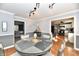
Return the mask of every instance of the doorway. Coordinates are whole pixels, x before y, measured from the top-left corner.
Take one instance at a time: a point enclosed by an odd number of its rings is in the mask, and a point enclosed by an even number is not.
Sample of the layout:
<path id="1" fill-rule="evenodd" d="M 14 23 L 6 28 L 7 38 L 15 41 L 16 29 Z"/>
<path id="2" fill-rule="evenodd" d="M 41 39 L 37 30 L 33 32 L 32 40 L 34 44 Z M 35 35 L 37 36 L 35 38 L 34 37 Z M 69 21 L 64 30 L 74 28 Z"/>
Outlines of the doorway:
<path id="1" fill-rule="evenodd" d="M 15 29 L 14 32 L 15 42 L 21 39 L 21 37 L 19 36 L 24 35 L 24 22 L 18 21 L 14 21 L 14 25 Z"/>
<path id="2" fill-rule="evenodd" d="M 51 21 L 51 31 L 54 38 L 55 36 L 60 35 L 64 36 L 64 41 L 65 39 L 66 46 L 68 46 L 72 48 L 74 48 L 74 17 L 72 17 L 68 18 L 62 19 Z"/>

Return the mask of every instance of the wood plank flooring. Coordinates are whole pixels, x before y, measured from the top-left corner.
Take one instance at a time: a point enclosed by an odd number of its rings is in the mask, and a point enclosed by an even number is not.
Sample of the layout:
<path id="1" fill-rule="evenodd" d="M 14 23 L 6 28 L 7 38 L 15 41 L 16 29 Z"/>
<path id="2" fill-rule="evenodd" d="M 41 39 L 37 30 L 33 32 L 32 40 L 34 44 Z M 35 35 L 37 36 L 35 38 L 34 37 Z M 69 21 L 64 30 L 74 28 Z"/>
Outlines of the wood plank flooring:
<path id="1" fill-rule="evenodd" d="M 61 44 L 64 39 L 64 36 L 57 35 L 55 38 L 55 40 L 58 40 L 53 42 L 53 46 L 52 46 L 50 51 L 53 55 L 57 56 L 59 48 L 61 47 Z"/>
<path id="2" fill-rule="evenodd" d="M 51 55 L 57 56 L 58 54 L 58 50 L 61 46 L 61 42 L 64 40 L 64 36 L 57 35 L 55 38 L 55 40 L 59 40 L 56 42 L 54 40 L 53 45 L 53 47 L 52 45 L 50 52 L 53 54 Z M 67 48 L 67 46 L 65 47 L 63 52 L 64 56 L 79 56 L 79 50 L 75 50 L 75 49 L 68 46 Z"/>
<path id="3" fill-rule="evenodd" d="M 66 47 L 64 50 L 64 56 L 79 56 L 79 51 L 69 47 Z"/>
<path id="4" fill-rule="evenodd" d="M 16 52 L 16 50 L 13 46 L 12 48 L 6 49 L 4 50 L 5 56 L 9 56 Z"/>
<path id="5" fill-rule="evenodd" d="M 59 52 L 58 51 L 61 46 L 61 42 L 64 40 L 64 36 L 57 35 L 55 38 L 56 40 L 58 40 L 53 42 L 53 46 L 52 46 L 50 51 L 52 55 L 53 55 L 57 56 Z M 68 46 L 67 48 L 66 46 L 63 52 L 64 56 L 79 56 L 79 50 L 76 50 Z M 9 56 L 16 52 L 16 49 L 14 47 L 12 48 L 7 49 L 3 52 L 5 52 L 5 56 Z"/>

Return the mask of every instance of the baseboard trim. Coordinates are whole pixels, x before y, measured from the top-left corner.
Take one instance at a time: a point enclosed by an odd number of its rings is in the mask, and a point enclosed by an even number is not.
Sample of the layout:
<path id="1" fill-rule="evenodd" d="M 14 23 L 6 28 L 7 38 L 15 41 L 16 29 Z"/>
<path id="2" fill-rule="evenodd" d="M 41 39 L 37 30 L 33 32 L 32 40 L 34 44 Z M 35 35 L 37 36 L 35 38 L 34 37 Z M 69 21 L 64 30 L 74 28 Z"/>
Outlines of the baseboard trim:
<path id="1" fill-rule="evenodd" d="M 14 45 L 10 45 L 12 46 L 4 47 L 4 50 L 7 49 L 14 47 Z"/>
<path id="2" fill-rule="evenodd" d="M 6 56 L 10 56 L 16 52 L 16 51 L 15 47 L 12 46 L 14 45 L 10 46 L 6 49 L 4 51 L 4 55 Z"/>

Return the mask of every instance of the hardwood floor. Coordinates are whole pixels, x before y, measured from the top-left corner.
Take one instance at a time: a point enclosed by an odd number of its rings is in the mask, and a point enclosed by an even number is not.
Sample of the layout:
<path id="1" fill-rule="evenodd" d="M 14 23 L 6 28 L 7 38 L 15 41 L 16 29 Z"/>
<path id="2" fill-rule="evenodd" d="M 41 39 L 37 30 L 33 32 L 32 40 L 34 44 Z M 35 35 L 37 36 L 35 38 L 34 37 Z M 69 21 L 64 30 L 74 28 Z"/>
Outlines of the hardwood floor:
<path id="1" fill-rule="evenodd" d="M 16 52 L 16 50 L 13 46 L 12 48 L 6 49 L 4 50 L 5 56 L 9 56 Z"/>
<path id="2" fill-rule="evenodd" d="M 57 56 L 59 52 L 58 51 L 61 46 L 61 42 L 64 40 L 64 36 L 57 35 L 55 38 L 55 40 L 58 40 L 53 42 L 53 46 L 52 46 L 50 51 L 52 54 L 53 55 Z M 64 56 L 79 56 L 79 50 L 75 50 L 75 49 L 69 46 L 67 46 L 65 47 L 63 52 Z"/>
<path id="3" fill-rule="evenodd" d="M 79 51 L 76 50 L 72 48 L 68 47 L 67 46 L 64 50 L 64 56 L 79 56 Z"/>
<path id="4" fill-rule="evenodd" d="M 59 48 L 61 47 L 61 44 L 64 39 L 64 36 L 57 35 L 55 38 L 55 40 L 56 40 L 58 41 L 53 41 L 53 46 L 52 46 L 50 51 L 53 55 L 57 56 Z"/>
<path id="5" fill-rule="evenodd" d="M 52 46 L 50 51 L 52 55 L 58 56 L 59 50 L 59 49 L 61 46 L 62 41 L 64 40 L 64 36 L 57 35 L 55 38 L 56 41 L 53 41 L 53 46 Z M 79 56 L 79 51 L 72 48 L 73 47 L 67 46 L 65 47 L 63 52 L 64 56 Z M 5 52 L 5 56 L 9 56 L 16 52 L 16 49 L 14 47 L 12 48 L 7 49 L 3 52 Z"/>

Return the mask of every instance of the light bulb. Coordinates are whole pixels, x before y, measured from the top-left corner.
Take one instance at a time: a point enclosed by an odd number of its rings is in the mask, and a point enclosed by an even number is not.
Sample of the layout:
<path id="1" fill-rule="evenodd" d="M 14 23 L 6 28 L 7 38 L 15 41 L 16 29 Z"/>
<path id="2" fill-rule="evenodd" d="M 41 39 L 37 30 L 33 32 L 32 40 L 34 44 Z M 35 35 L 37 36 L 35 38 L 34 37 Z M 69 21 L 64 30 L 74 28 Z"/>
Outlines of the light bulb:
<path id="1" fill-rule="evenodd" d="M 34 34 L 34 38 L 37 38 L 37 34 L 35 32 Z"/>

